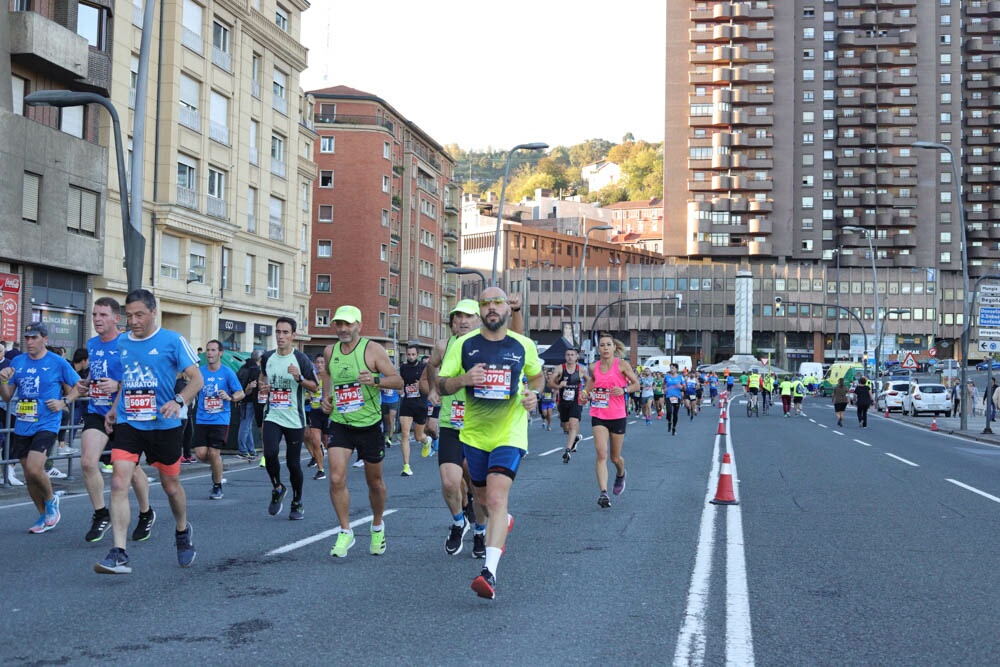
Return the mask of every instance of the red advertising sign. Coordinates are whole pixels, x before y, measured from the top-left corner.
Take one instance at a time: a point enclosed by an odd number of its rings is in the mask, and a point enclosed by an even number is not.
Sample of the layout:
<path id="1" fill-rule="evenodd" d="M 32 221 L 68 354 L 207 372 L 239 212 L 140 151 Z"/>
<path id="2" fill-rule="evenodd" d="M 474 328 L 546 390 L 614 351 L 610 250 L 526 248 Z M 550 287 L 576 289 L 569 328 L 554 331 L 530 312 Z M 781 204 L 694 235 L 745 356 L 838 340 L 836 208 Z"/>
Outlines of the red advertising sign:
<path id="1" fill-rule="evenodd" d="M 19 275 L 14 274 L 0 273 L 0 339 L 7 341 L 17 341 L 19 337 L 19 320 L 20 298 L 21 279 Z"/>

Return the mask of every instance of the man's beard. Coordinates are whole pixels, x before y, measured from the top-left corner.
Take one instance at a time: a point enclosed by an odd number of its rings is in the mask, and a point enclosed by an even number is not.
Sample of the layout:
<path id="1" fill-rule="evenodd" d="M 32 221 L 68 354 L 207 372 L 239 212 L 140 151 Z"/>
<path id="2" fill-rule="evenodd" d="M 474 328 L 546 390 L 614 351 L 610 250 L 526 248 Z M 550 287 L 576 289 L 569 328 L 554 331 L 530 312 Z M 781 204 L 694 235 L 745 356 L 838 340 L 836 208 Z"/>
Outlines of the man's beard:
<path id="1" fill-rule="evenodd" d="M 494 332 L 498 331 L 506 325 L 507 321 L 507 315 L 498 315 L 498 318 L 496 322 L 491 322 L 488 315 L 483 321 L 483 324 L 489 331 Z"/>

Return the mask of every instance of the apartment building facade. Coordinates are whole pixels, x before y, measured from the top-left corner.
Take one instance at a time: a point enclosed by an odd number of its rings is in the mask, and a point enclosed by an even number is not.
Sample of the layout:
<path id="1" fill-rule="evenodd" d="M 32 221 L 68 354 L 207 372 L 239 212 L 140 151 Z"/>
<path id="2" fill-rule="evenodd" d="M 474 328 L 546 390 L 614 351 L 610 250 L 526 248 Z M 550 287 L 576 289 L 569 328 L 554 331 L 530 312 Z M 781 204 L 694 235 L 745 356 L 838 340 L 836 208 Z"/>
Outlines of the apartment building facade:
<path id="1" fill-rule="evenodd" d="M 99 109 L 81 107 L 58 108 L 26 105 L 25 97 L 39 90 L 62 89 L 106 95 L 111 87 L 111 44 L 107 37 L 116 31 L 109 0 L 49 2 L 38 0 L 4 0 L 0 9 L 0 43 L 6 50 L 0 54 L 0 81 L 8 82 L 0 92 L 0 197 L 5 204 L 0 210 L 0 290 L 2 294 L 0 337 L 7 345 L 20 341 L 25 323 L 38 319 L 48 325 L 50 344 L 72 350 L 83 344 L 89 333 L 89 312 L 92 288 L 104 271 L 104 250 L 107 234 L 106 209 L 113 205 L 104 184 L 109 156 L 101 129 L 106 120 Z"/>
<path id="2" fill-rule="evenodd" d="M 872 306 L 877 289 L 881 310 L 925 308 L 915 294 L 892 293 L 892 285 L 913 284 L 917 275 L 936 283 L 935 319 L 920 326 L 924 340 L 957 340 L 962 329 L 962 234 L 957 185 L 964 191 L 970 276 L 995 272 L 1000 240 L 999 171 L 994 166 L 998 96 L 990 69 L 996 65 L 1000 5 L 983 0 L 817 0 L 810 2 L 702 0 L 667 4 L 667 34 L 682 37 L 667 40 L 667 61 L 688 66 L 667 68 L 664 197 L 665 254 L 752 266 L 777 262 L 870 270 L 860 287 Z M 961 183 L 954 183 L 948 152 L 913 147 L 916 140 L 946 144 L 958 158 Z M 874 259 L 877 287 L 870 271 Z"/>
<path id="3" fill-rule="evenodd" d="M 319 137 L 314 153 L 319 173 L 313 192 L 312 296 L 310 306 L 312 317 L 312 346 L 316 349 L 337 339 L 331 319 L 339 305 L 350 304 L 362 309 L 362 334 L 384 343 L 411 341 L 426 350 L 438 339 L 447 336 L 447 314 L 456 301 L 457 281 L 443 270 L 457 264 L 458 224 L 461 190 L 453 178 L 454 161 L 435 140 L 379 96 L 345 86 L 336 86 L 310 92 L 314 125 Z"/>
<path id="4" fill-rule="evenodd" d="M 228 349 L 243 352 L 274 347 L 273 324 L 280 315 L 297 319 L 299 339 L 308 340 L 309 213 L 316 166 L 311 157 L 316 139 L 297 80 L 306 66 L 307 51 L 298 39 L 306 0 L 166 0 L 156 6 L 150 56 L 148 98 L 145 118 L 137 119 L 146 127 L 142 199 L 142 225 L 147 244 L 143 284 L 157 295 L 162 325 L 182 332 L 196 347 L 215 337 Z M 143 7 L 143 0 L 133 0 L 131 15 L 122 18 L 114 35 L 112 102 L 118 107 L 131 156 Z M 109 185 L 108 228 L 104 276 L 95 281 L 95 296 L 110 295 L 122 300 L 126 292 L 116 170 L 112 164 L 107 176 Z"/>

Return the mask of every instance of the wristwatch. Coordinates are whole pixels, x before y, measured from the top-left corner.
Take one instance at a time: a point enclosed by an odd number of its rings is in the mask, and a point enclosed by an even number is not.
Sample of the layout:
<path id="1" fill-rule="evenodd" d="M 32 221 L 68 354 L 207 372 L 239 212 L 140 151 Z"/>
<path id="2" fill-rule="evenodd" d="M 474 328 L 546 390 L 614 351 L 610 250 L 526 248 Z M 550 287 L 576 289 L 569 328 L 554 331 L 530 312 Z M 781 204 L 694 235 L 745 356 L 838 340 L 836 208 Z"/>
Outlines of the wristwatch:
<path id="1" fill-rule="evenodd" d="M 173 400 L 180 406 L 182 407 L 185 405 L 185 401 L 180 393 L 179 393 L 175 395 Z"/>

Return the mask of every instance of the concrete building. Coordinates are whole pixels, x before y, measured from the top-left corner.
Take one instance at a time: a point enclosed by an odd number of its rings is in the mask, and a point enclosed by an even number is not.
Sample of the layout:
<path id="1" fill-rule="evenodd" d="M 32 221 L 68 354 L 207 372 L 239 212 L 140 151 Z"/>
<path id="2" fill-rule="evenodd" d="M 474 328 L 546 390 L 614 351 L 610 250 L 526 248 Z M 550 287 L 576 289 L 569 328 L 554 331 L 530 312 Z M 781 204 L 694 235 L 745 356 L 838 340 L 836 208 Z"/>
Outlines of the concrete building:
<path id="1" fill-rule="evenodd" d="M 960 215 L 947 154 L 911 147 L 917 139 L 948 144 L 959 158 L 968 224 L 970 275 L 990 273 L 1000 254 L 999 171 L 991 167 L 997 133 L 990 130 L 1000 112 L 996 83 L 989 73 L 999 52 L 996 2 L 920 2 L 916 0 L 843 0 L 813 3 L 756 1 L 702 0 L 691 3 L 667 3 L 667 52 L 664 187 L 664 253 L 674 256 L 756 266 L 787 262 L 789 272 L 830 270 L 837 265 L 859 277 L 858 288 L 864 294 L 880 293 L 880 310 L 925 308 L 925 295 L 903 294 L 902 285 L 934 284 L 933 317 L 911 332 L 955 342 L 962 328 L 961 249 Z M 868 234 L 873 241 L 879 286 L 873 287 Z"/>
<path id="2" fill-rule="evenodd" d="M 448 335 L 446 315 L 456 301 L 457 281 L 443 273 L 446 267 L 457 265 L 459 229 L 460 186 L 453 178 L 454 162 L 441 145 L 384 100 L 375 95 L 341 85 L 309 92 L 319 142 L 314 152 L 320 175 L 314 187 L 311 312 L 313 323 L 311 347 L 328 344 L 337 339 L 330 320 L 338 305 L 349 304 L 359 307 L 363 313 L 362 334 L 389 344 L 393 339 L 416 342 L 427 350 L 434 341 Z"/>
<path id="3" fill-rule="evenodd" d="M 142 224 L 147 243 L 143 284 L 158 296 L 162 326 L 178 330 L 196 346 L 218 337 L 227 349 L 244 351 L 274 347 L 273 326 L 278 315 L 297 319 L 299 339 L 308 340 L 309 213 L 316 166 L 311 157 L 316 135 L 303 112 L 305 105 L 297 79 L 306 66 L 306 48 L 298 41 L 306 0 L 254 0 L 250 2 L 166 0 L 157 4 L 149 72 L 149 96 L 144 121 L 146 129 Z M 133 0 L 132 12 L 119 22 L 114 37 L 112 100 L 119 111 L 131 154 L 143 2 Z M 109 295 L 122 300 L 126 290 L 116 172 L 113 164 L 103 175 L 109 184 L 104 276 L 95 281 L 95 296 Z"/>
<path id="4" fill-rule="evenodd" d="M 581 178 L 588 183 L 588 191 L 592 193 L 597 191 L 605 187 L 619 182 L 621 178 L 621 169 L 618 164 L 605 160 L 599 161 L 585 165 L 581 169 Z"/>
<path id="5" fill-rule="evenodd" d="M 617 202 L 604 207 L 612 216 L 612 225 L 615 229 L 615 234 L 611 239 L 611 243 L 618 243 L 662 254 L 664 245 L 663 202 L 658 197 L 647 200 Z"/>
<path id="6" fill-rule="evenodd" d="M 81 107 L 62 109 L 25 106 L 24 96 L 43 89 L 65 89 L 107 94 L 112 84 L 110 64 L 113 53 L 111 38 L 119 24 L 112 17 L 110 0 L 47 2 L 12 0 L 0 8 L 0 42 L 7 50 L 0 58 L 0 138 L 0 199 L 6 204 L 0 208 L 0 285 L 3 303 L 0 336 L 6 344 L 19 341 L 25 323 L 38 319 L 48 324 L 50 344 L 72 350 L 81 345 L 89 334 L 88 317 L 94 284 L 105 271 L 104 251 L 111 222 L 104 213 L 118 204 L 110 200 L 105 185 L 108 162 L 106 119 L 101 110 Z"/>

